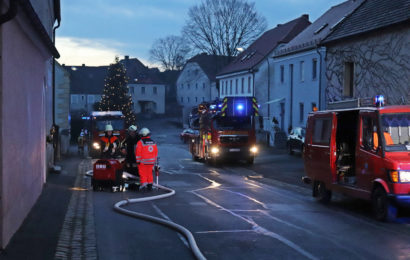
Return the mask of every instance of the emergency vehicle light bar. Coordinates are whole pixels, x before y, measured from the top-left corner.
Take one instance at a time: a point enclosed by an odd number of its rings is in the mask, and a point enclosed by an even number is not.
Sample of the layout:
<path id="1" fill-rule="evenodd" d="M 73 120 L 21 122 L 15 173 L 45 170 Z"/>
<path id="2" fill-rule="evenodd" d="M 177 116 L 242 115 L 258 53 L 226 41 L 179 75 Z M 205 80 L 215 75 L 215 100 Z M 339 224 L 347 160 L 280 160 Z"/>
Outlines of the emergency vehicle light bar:
<path id="1" fill-rule="evenodd" d="M 377 95 L 376 97 L 372 98 L 361 98 L 345 100 L 332 102 L 328 102 L 327 109 L 331 110 L 336 109 L 344 109 L 351 108 L 368 107 L 379 106 L 383 106 L 387 103 L 385 98 L 381 95 Z"/>

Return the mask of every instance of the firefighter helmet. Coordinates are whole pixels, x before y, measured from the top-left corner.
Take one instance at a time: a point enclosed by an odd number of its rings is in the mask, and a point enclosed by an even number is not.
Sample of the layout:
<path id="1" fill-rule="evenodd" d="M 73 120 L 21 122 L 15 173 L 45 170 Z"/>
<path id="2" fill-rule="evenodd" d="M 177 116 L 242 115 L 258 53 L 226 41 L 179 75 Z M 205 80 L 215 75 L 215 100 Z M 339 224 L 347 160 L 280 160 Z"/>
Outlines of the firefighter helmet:
<path id="1" fill-rule="evenodd" d="M 144 137 L 151 135 L 150 134 L 150 130 L 147 128 L 143 128 L 139 131 L 139 135 L 140 135 Z"/>
<path id="2" fill-rule="evenodd" d="M 128 129 L 128 131 L 131 131 L 129 132 L 133 131 L 135 131 L 133 132 L 137 131 L 137 126 L 133 125 L 131 125 Z"/>
<path id="3" fill-rule="evenodd" d="M 105 131 L 113 131 L 113 129 L 112 125 L 109 124 L 105 126 Z"/>

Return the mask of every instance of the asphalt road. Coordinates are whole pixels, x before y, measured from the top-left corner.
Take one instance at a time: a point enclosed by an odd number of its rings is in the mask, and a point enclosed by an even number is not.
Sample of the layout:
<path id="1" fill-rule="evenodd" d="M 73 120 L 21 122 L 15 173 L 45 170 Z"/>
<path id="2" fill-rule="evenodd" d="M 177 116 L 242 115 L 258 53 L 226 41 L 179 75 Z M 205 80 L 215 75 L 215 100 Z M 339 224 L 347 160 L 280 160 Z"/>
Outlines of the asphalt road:
<path id="1" fill-rule="evenodd" d="M 381 223 L 372 219 L 368 202 L 337 196 L 330 205 L 319 204 L 312 198 L 310 188 L 301 183 L 300 178 L 303 174 L 303 163 L 300 156 L 292 156 L 276 151 L 265 149 L 252 167 L 236 162 L 230 162 L 220 167 L 212 167 L 192 160 L 186 146 L 180 142 L 178 135 L 180 130 L 176 125 L 165 120 L 145 122 L 138 127 L 148 126 L 153 133 L 153 139 L 158 142 L 161 166 L 160 184 L 170 187 L 177 191 L 175 196 L 161 200 L 130 205 L 127 209 L 169 219 L 187 228 L 193 233 L 202 252 L 207 259 L 410 259 L 410 214 L 404 214 L 397 223 Z M 162 226 L 119 214 L 112 209 L 115 202 L 124 199 L 159 194 L 161 190 L 143 194 L 135 192 L 128 191 L 119 193 L 95 192 L 93 198 L 98 254 L 99 259 L 194 259 L 184 239 L 174 231 Z"/>

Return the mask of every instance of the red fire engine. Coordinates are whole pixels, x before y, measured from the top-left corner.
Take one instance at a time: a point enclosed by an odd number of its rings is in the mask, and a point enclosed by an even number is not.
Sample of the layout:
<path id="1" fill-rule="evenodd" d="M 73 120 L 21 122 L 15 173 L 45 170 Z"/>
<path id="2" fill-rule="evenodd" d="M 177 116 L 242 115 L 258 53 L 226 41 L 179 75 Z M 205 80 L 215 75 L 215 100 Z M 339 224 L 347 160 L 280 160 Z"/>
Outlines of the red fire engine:
<path id="1" fill-rule="evenodd" d="M 307 176 L 303 180 L 308 183 L 312 182 L 313 196 L 324 202 L 328 202 L 331 198 L 332 192 L 339 192 L 354 197 L 372 201 L 375 217 L 380 220 L 392 220 L 397 216 L 397 205 L 410 206 L 410 105 L 404 105 L 383 107 L 384 98 L 378 95 L 375 99 L 375 106 L 371 106 L 359 100 L 354 100 L 344 103 L 355 102 L 354 107 L 347 108 L 343 102 L 331 103 L 331 110 L 314 112 L 309 115 L 306 132 L 304 158 Z"/>
<path id="2" fill-rule="evenodd" d="M 125 125 L 125 120 L 124 116 L 121 111 L 93 111 L 90 116 L 89 121 L 89 141 L 88 146 L 90 156 L 94 158 L 99 157 L 101 148 L 100 145 L 100 138 L 105 135 L 104 131 L 107 124 L 111 124 L 114 130 L 113 135 L 118 137 L 121 143 L 124 139 L 126 134 Z"/>
<path id="3" fill-rule="evenodd" d="M 255 127 L 255 118 L 258 114 L 258 106 L 254 97 L 225 97 L 222 102 L 215 102 L 211 104 L 202 103 L 198 107 L 199 129 L 199 133 L 192 138 L 189 145 L 190 151 L 194 160 L 201 160 L 215 164 L 226 158 L 234 158 L 240 160 L 244 160 L 249 164 L 253 164 L 254 158 L 258 151 L 256 144 Z"/>

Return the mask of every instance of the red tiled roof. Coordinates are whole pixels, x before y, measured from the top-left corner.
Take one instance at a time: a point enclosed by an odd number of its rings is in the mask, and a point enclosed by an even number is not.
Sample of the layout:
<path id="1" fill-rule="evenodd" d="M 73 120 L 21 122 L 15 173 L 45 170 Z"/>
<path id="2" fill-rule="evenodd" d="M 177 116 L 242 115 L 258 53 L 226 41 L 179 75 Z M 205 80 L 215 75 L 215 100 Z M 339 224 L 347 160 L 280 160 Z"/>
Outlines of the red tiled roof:
<path id="1" fill-rule="evenodd" d="M 310 25 L 309 19 L 308 15 L 303 15 L 298 18 L 276 27 L 272 29 L 267 31 L 254 42 L 233 61 L 221 71 L 218 75 L 222 75 L 250 69 L 257 65 L 270 53 L 280 44 L 289 42 L 291 40 L 308 26 Z"/>

